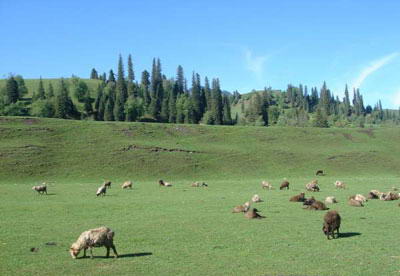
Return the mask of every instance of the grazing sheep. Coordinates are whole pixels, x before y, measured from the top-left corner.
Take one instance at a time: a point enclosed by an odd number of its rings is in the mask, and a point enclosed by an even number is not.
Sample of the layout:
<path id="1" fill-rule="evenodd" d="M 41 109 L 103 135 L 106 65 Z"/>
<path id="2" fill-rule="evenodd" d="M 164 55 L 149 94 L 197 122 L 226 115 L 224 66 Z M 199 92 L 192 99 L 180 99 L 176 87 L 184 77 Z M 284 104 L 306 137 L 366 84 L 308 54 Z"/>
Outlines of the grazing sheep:
<path id="1" fill-rule="evenodd" d="M 121 188 L 122 186 L 122 189 L 127 189 L 128 188 L 132 189 L 133 184 L 132 181 L 126 181 L 122 184 Z"/>
<path id="2" fill-rule="evenodd" d="M 315 192 L 319 192 L 320 190 L 319 186 L 318 185 L 318 180 L 313 180 L 313 181 L 307 184 L 306 185 L 306 190 Z"/>
<path id="3" fill-rule="evenodd" d="M 345 189 L 346 187 L 345 183 L 342 181 L 337 180 L 337 182 L 336 180 L 334 184 L 336 189 L 337 188 Z"/>
<path id="4" fill-rule="evenodd" d="M 256 213 L 259 212 L 256 208 L 252 208 L 254 209 L 248 210 L 245 212 L 245 217 L 249 219 L 261 219 L 266 217 Z"/>
<path id="5" fill-rule="evenodd" d="M 330 204 L 338 203 L 338 202 L 334 196 L 328 196 L 327 198 L 326 196 L 325 203 Z"/>
<path id="6" fill-rule="evenodd" d="M 303 192 L 298 195 L 294 195 L 296 196 L 291 197 L 289 201 L 294 202 L 304 202 L 306 200 L 305 197 L 305 193 Z"/>
<path id="7" fill-rule="evenodd" d="M 348 205 L 356 207 L 364 207 L 364 206 L 362 202 L 362 201 L 357 200 L 353 198 L 349 198 L 348 203 Z"/>
<path id="8" fill-rule="evenodd" d="M 312 210 L 327 210 L 330 208 L 327 208 L 325 204 L 323 202 L 316 200 L 316 201 L 312 203 L 312 204 L 307 207 L 307 209 Z"/>
<path id="9" fill-rule="evenodd" d="M 233 208 L 235 209 L 232 210 L 232 214 L 233 213 L 247 212 L 249 210 L 250 206 L 250 202 L 246 202 L 242 205 L 239 205 Z"/>
<path id="10" fill-rule="evenodd" d="M 106 186 L 102 185 L 103 186 L 99 187 L 96 193 L 96 196 L 102 195 L 105 196 L 106 194 L 106 190 L 107 190 Z"/>
<path id="11" fill-rule="evenodd" d="M 323 176 L 324 174 L 323 170 L 317 170 L 316 172 L 316 176 Z"/>
<path id="12" fill-rule="evenodd" d="M 330 234 L 334 240 L 335 237 L 334 234 L 335 229 L 337 232 L 337 239 L 339 236 L 339 230 L 341 222 L 341 218 L 337 211 L 336 211 L 332 210 L 334 211 L 329 211 L 325 214 L 324 219 L 323 227 L 322 229 L 328 240 L 330 239 Z"/>
<path id="13" fill-rule="evenodd" d="M 45 183 L 41 184 L 43 185 L 34 186 L 33 185 L 32 190 L 37 191 L 40 195 L 41 193 L 41 195 L 45 193 L 47 194 L 47 187 Z"/>
<path id="14" fill-rule="evenodd" d="M 110 249 L 111 247 L 117 259 L 118 255 L 116 249 L 113 243 L 114 233 L 110 228 L 104 226 L 95 229 L 91 229 L 82 233 L 79 237 L 77 241 L 72 244 L 70 248 L 71 257 L 75 259 L 83 248 L 84 252 L 83 257 L 86 257 L 86 250 L 89 249 L 92 259 L 93 257 L 92 247 L 100 247 L 105 246 L 107 250 L 106 257 L 109 257 Z"/>
<path id="15" fill-rule="evenodd" d="M 191 187 L 208 187 L 208 185 L 204 182 L 199 182 L 197 181 L 193 183 L 192 182 Z"/>
<path id="16" fill-rule="evenodd" d="M 289 182 L 286 180 L 285 180 L 281 183 L 280 188 L 280 190 L 283 190 L 285 187 L 288 191 L 289 187 Z"/>
<path id="17" fill-rule="evenodd" d="M 163 180 L 159 180 L 159 185 L 161 186 L 170 187 L 173 185 L 168 182 L 164 182 Z"/>
<path id="18" fill-rule="evenodd" d="M 110 181 L 106 181 L 103 183 L 103 187 L 104 186 L 107 188 L 111 188 L 111 186 L 112 182 Z"/>
<path id="19" fill-rule="evenodd" d="M 251 201 L 255 203 L 259 202 L 263 202 L 263 200 L 259 197 L 260 196 L 256 194 L 252 197 Z"/>
<path id="20" fill-rule="evenodd" d="M 306 199 L 303 204 L 304 205 L 308 205 L 309 206 L 313 204 L 313 203 L 317 200 L 313 197 Z"/>
<path id="21" fill-rule="evenodd" d="M 266 189 L 271 190 L 272 189 L 272 185 L 267 181 L 262 181 L 261 185 L 263 189 Z"/>

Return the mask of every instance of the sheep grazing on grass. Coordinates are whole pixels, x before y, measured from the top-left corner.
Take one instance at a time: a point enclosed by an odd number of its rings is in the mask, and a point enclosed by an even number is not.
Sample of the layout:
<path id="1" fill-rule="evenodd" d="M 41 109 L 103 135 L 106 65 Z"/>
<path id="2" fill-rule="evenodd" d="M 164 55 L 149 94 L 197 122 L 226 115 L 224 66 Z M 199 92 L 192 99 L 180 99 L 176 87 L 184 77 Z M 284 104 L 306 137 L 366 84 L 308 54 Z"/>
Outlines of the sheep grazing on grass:
<path id="1" fill-rule="evenodd" d="M 348 201 L 348 205 L 356 207 L 364 207 L 363 202 L 355 199 L 355 198 L 350 197 Z"/>
<path id="2" fill-rule="evenodd" d="M 106 190 L 107 190 L 106 186 L 102 185 L 103 186 L 99 187 L 96 193 L 96 196 L 102 195 L 105 196 L 106 194 Z"/>
<path id="3" fill-rule="evenodd" d="M 327 198 L 326 196 L 325 203 L 330 204 L 338 203 L 338 202 L 334 196 L 328 196 Z"/>
<path id="4" fill-rule="evenodd" d="M 233 208 L 235 209 L 232 210 L 232 214 L 233 213 L 247 212 L 249 210 L 250 206 L 250 202 L 246 202 L 242 205 L 239 205 Z"/>
<path id="5" fill-rule="evenodd" d="M 259 212 L 256 208 L 252 208 L 254 209 L 248 210 L 245 212 L 245 217 L 249 219 L 261 219 L 266 217 L 264 216 L 263 216 L 257 213 Z"/>
<path id="6" fill-rule="evenodd" d="M 272 189 L 272 185 L 267 181 L 262 181 L 261 185 L 263 189 L 266 189 L 271 190 Z"/>
<path id="7" fill-rule="evenodd" d="M 164 182 L 163 180 L 159 180 L 159 186 L 171 187 L 173 185 L 168 182 Z"/>
<path id="8" fill-rule="evenodd" d="M 107 188 L 111 188 L 111 186 L 112 182 L 110 181 L 104 181 L 103 186 L 105 186 Z"/>
<path id="9" fill-rule="evenodd" d="M 305 195 L 305 193 L 303 192 L 298 195 L 296 195 L 290 198 L 289 201 L 294 202 L 304 202 L 306 200 Z"/>
<path id="10" fill-rule="evenodd" d="M 305 199 L 305 202 L 304 200 L 303 205 L 308 205 L 309 206 L 313 204 L 316 200 L 314 197 L 310 197 L 312 198 Z"/>
<path id="11" fill-rule="evenodd" d="M 316 176 L 323 176 L 324 174 L 323 170 L 317 170 L 316 172 Z"/>
<path id="12" fill-rule="evenodd" d="M 337 180 L 334 184 L 335 188 L 345 189 L 346 187 L 345 183 L 341 181 Z"/>
<path id="13" fill-rule="evenodd" d="M 325 204 L 322 202 L 317 200 L 315 201 L 310 205 L 306 207 L 308 208 L 306 209 L 313 210 L 327 210 L 330 208 L 327 208 Z"/>
<path id="14" fill-rule="evenodd" d="M 322 229 L 328 240 L 330 239 L 330 237 L 331 235 L 334 240 L 335 237 L 334 232 L 336 229 L 337 233 L 337 239 L 339 236 L 339 230 L 341 222 L 341 218 L 337 211 L 336 211 L 332 210 L 334 211 L 329 211 L 325 214 L 324 219 L 323 227 Z"/>
<path id="15" fill-rule="evenodd" d="M 289 187 L 289 182 L 286 180 L 285 180 L 281 183 L 280 188 L 280 190 L 282 190 L 286 188 L 288 191 Z"/>
<path id="16" fill-rule="evenodd" d="M 122 184 L 121 188 L 122 186 L 122 189 L 127 189 L 128 188 L 132 189 L 133 184 L 132 181 L 126 181 Z"/>
<path id="17" fill-rule="evenodd" d="M 45 183 L 41 184 L 43 185 L 34 186 L 33 185 L 32 190 L 37 191 L 40 195 L 41 193 L 41 195 L 45 193 L 47 194 L 47 187 Z"/>
<path id="18" fill-rule="evenodd" d="M 88 248 L 92 259 L 93 257 L 92 247 L 100 247 L 105 246 L 107 250 L 106 257 L 109 257 L 110 249 L 112 249 L 116 258 L 118 257 L 118 255 L 115 247 L 113 241 L 114 236 L 114 232 L 109 228 L 104 226 L 95 229 L 91 229 L 82 233 L 79 237 L 77 241 L 72 244 L 70 248 L 71 257 L 75 259 L 83 248 L 84 252 L 83 257 L 86 257 L 86 251 Z"/>
<path id="19" fill-rule="evenodd" d="M 255 203 L 262 202 L 264 201 L 259 197 L 260 196 L 256 194 L 252 197 L 251 201 Z"/>
<path id="20" fill-rule="evenodd" d="M 314 180 L 310 182 L 311 183 L 306 184 L 306 190 L 315 192 L 319 192 L 320 190 L 319 186 L 318 185 L 318 180 Z"/>
<path id="21" fill-rule="evenodd" d="M 203 182 L 195 181 L 197 182 L 193 182 L 191 185 L 191 187 L 208 187 L 208 184 L 204 182 Z"/>

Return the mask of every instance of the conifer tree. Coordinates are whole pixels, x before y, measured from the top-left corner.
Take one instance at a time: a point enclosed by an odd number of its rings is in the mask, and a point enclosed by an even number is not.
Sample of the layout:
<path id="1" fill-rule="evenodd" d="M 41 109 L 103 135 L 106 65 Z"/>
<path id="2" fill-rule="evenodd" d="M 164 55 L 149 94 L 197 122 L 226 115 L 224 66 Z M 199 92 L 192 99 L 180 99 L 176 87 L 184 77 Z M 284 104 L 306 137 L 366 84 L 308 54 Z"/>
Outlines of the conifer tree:
<path id="1" fill-rule="evenodd" d="M 54 97 L 54 90 L 53 86 L 51 82 L 50 81 L 48 87 L 47 92 L 47 96 L 45 97 L 49 99 L 53 97 Z"/>
<path id="2" fill-rule="evenodd" d="M 19 100 L 18 85 L 17 81 L 15 80 L 13 76 L 10 76 L 7 80 L 6 84 L 5 95 L 5 104 L 10 104 L 15 103 Z"/>
<path id="3" fill-rule="evenodd" d="M 127 98 L 127 88 L 125 80 L 123 63 L 121 55 L 119 57 L 118 67 L 117 86 L 117 96 L 119 93 L 119 96 L 121 99 L 123 106 Z"/>
<path id="4" fill-rule="evenodd" d="M 115 75 L 112 69 L 111 71 L 110 69 L 109 74 L 108 82 L 115 82 Z"/>
<path id="5" fill-rule="evenodd" d="M 150 91 L 149 93 L 150 85 L 150 75 L 146 70 L 142 72 L 141 79 L 141 88 L 143 96 L 144 102 L 144 106 L 147 111 L 151 101 Z"/>
<path id="6" fill-rule="evenodd" d="M 114 121 L 114 99 L 113 101 L 112 97 L 107 97 L 107 100 L 105 105 L 104 116 L 104 120 L 107 121 Z"/>
<path id="7" fill-rule="evenodd" d="M 177 95 L 183 94 L 185 90 L 185 81 L 183 68 L 180 64 L 177 69 L 176 84 L 177 82 Z"/>
<path id="8" fill-rule="evenodd" d="M 232 123 L 231 112 L 230 103 L 228 97 L 225 95 L 223 98 L 223 124 L 226 125 L 231 125 Z"/>
<path id="9" fill-rule="evenodd" d="M 128 81 L 129 83 L 133 83 L 133 82 L 135 78 L 134 72 L 132 59 L 131 54 L 129 54 L 128 59 Z"/>
<path id="10" fill-rule="evenodd" d="M 204 92 L 206 103 L 206 109 L 207 111 L 211 111 L 212 107 L 212 98 L 210 86 L 209 81 L 207 77 L 205 77 Z"/>
<path id="11" fill-rule="evenodd" d="M 39 81 L 38 90 L 36 95 L 36 99 L 43 100 L 47 97 L 46 96 L 45 90 L 43 84 L 42 78 L 40 77 Z"/>
<path id="12" fill-rule="evenodd" d="M 54 116 L 57 118 L 64 118 L 62 119 L 71 118 L 77 118 L 77 111 L 73 103 L 71 97 L 70 99 L 68 88 L 63 78 L 62 78 L 59 83 L 58 89 L 55 100 L 55 112 Z"/>
<path id="13" fill-rule="evenodd" d="M 99 118 L 103 118 L 104 114 L 100 115 L 100 106 L 103 95 L 103 87 L 100 83 L 97 87 L 96 92 L 95 107 L 94 105 L 95 113 L 95 119 L 98 120 L 102 120 Z"/>
<path id="14" fill-rule="evenodd" d="M 90 78 L 91 79 L 99 79 L 98 73 L 95 69 L 94 67 L 91 71 Z"/>
<path id="15" fill-rule="evenodd" d="M 201 91 L 201 85 L 199 81 L 199 75 L 193 72 L 192 77 L 192 96 L 193 116 L 193 121 L 196 125 L 201 119 L 203 114 L 202 113 Z"/>
<path id="16" fill-rule="evenodd" d="M 214 124 L 219 125 L 223 124 L 223 111 L 222 94 L 220 88 L 219 80 L 217 79 L 213 79 L 212 82 L 212 92 L 211 90 L 212 96 L 212 103 L 211 105 L 212 115 L 214 119 Z"/>

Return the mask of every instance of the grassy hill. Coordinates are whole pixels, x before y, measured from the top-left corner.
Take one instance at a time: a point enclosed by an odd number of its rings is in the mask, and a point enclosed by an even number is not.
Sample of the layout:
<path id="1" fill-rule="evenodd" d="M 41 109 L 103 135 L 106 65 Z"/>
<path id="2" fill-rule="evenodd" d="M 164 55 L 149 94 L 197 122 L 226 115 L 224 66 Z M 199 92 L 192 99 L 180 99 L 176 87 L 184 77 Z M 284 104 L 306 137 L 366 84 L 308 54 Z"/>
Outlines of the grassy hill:
<path id="1" fill-rule="evenodd" d="M 374 200 L 367 202 L 364 208 L 349 207 L 346 202 L 348 196 L 374 189 L 386 191 L 399 184 L 400 145 L 397 141 L 400 129 L 381 128 L 372 130 L 362 129 L 339 129 L 239 127 L 103 122 L 7 117 L 0 117 L 0 204 L 2 211 L 0 250 L 0 275 L 7 275 L 225 275 L 390 275 L 399 270 L 396 239 L 399 226 L 397 201 L 389 202 Z M 342 216 L 341 238 L 328 241 L 321 231 L 324 211 L 304 211 L 300 203 L 288 203 L 289 197 L 303 191 L 306 183 L 315 178 L 316 169 L 323 169 L 327 175 L 318 177 L 321 193 L 305 193 L 322 201 L 327 195 L 334 195 L 340 203 L 328 207 L 339 211 Z M 121 259 L 104 259 L 105 248 L 94 248 L 96 258 L 72 260 L 67 250 L 82 231 L 103 225 L 110 226 L 115 232 L 115 243 Z M 266 201 L 253 205 L 267 217 L 262 220 L 247 220 L 240 214 L 231 214 L 233 206 L 246 202 L 256 192 Z M 97 198 L 94 193 L 105 178 L 114 182 L 106 197 Z M 30 187 L 43 181 L 48 181 L 49 195 L 38 196 Z M 290 181 L 291 188 L 288 192 L 277 189 L 284 176 Z M 135 183 L 132 190 L 122 190 L 118 185 L 129 178 Z M 348 190 L 335 190 L 332 183 L 338 179 L 346 182 Z M 275 189 L 270 191 L 261 190 L 260 180 L 270 180 Z M 196 180 L 207 181 L 208 188 L 191 188 L 190 183 Z M 157 187 L 158 178 L 173 183 L 171 188 Z M 31 252 L 30 248 L 38 248 L 37 252 Z M 49 241 L 56 245 L 46 245 Z"/>

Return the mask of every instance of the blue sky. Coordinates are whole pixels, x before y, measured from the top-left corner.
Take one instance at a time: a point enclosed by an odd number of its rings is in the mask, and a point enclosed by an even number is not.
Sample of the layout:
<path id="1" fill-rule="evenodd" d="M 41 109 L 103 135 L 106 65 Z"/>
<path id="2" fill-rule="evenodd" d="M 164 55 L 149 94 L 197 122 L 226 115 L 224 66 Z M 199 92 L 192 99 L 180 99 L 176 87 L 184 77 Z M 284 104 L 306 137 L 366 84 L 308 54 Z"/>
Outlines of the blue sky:
<path id="1" fill-rule="evenodd" d="M 219 77 L 223 89 L 244 93 L 267 86 L 278 89 L 285 89 L 288 83 L 320 87 L 324 79 L 335 94 L 341 96 L 346 83 L 360 88 L 366 103 L 372 105 L 380 98 L 386 108 L 398 108 L 400 104 L 400 1 L 396 0 L 352 0 L 323 1 L 319 0 L 291 0 L 271 1 L 267 0 L 191 1 L 166 0 L 148 1 L 34 1 L 0 0 L 0 77 L 7 77 L 10 72 L 20 74 L 27 78 L 53 78 L 75 74 L 81 77 L 88 77 L 91 68 L 95 67 L 100 72 L 115 68 L 120 52 L 125 58 L 131 52 L 137 77 L 145 69 L 150 69 L 152 57 L 160 57 L 164 73 L 169 77 L 175 75 L 176 67 L 182 65 L 189 79 L 193 70 L 204 76 Z"/>

